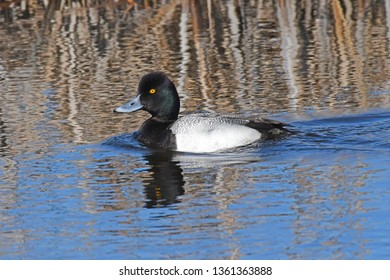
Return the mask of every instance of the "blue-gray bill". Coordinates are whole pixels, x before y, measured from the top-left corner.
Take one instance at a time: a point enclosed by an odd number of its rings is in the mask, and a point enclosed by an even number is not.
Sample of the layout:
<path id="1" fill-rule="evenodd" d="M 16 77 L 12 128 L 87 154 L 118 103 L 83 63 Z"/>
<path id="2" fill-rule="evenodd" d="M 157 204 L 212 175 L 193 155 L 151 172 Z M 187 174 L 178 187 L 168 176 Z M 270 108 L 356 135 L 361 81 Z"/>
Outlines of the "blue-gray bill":
<path id="1" fill-rule="evenodd" d="M 126 113 L 133 112 L 137 111 L 143 108 L 143 106 L 140 101 L 140 95 L 137 95 L 136 97 L 129 102 L 121 106 L 114 109 L 114 112 L 122 113 Z"/>

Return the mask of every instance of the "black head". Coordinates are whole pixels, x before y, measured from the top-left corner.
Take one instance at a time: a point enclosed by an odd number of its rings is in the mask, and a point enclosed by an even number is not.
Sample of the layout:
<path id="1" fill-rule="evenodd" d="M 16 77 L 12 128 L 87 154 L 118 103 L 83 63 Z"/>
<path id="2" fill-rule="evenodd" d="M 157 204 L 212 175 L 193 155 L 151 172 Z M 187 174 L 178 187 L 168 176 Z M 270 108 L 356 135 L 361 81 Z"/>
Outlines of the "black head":
<path id="1" fill-rule="evenodd" d="M 177 119 L 180 108 L 180 100 L 174 84 L 163 72 L 153 72 L 143 76 L 140 81 L 138 87 L 138 93 L 136 97 L 128 103 L 114 110 L 116 112 L 133 112 L 141 109 L 149 112 L 153 117 L 157 117 L 161 119 L 172 120 Z"/>

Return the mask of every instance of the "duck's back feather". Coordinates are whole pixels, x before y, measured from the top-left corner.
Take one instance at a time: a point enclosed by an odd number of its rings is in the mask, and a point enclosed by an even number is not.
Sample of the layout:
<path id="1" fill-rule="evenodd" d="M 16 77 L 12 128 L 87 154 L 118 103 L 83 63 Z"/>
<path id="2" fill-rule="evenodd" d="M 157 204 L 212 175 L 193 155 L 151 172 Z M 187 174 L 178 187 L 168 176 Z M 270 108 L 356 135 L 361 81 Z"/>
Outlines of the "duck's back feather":
<path id="1" fill-rule="evenodd" d="M 272 120 L 256 117 L 246 117 L 241 115 L 233 114 L 205 113 L 194 113 L 182 117 L 175 121 L 169 128 L 175 134 L 180 133 L 184 133 L 202 131 L 206 131 L 210 130 L 215 129 L 222 125 L 239 125 L 244 126 L 255 129 L 261 133 L 264 134 L 274 130 L 279 130 L 279 134 L 289 131 L 285 128 L 286 124 L 278 121 Z"/>

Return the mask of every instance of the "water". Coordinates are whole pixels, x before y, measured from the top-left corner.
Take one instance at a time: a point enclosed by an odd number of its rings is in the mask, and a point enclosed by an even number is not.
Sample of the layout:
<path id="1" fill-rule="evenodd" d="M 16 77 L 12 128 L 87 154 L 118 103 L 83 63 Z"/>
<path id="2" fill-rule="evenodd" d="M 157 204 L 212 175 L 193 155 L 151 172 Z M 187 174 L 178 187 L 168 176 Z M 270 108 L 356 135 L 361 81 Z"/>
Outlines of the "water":
<path id="1" fill-rule="evenodd" d="M 390 8 L 386 0 L 360 7 L 325 1 L 289 1 L 285 5 L 271 1 L 202 1 L 198 2 L 166 1 L 148 6 L 141 3 L 128 12 L 124 1 L 111 5 L 52 9 L 40 3 L 23 9 L 23 0 L 19 6 L 0 9 L 0 125 L 0 259 L 390 259 L 390 194 L 389 187 L 390 151 L 390 73 L 389 68 Z M 240 113 L 274 118 L 291 124 L 294 134 L 286 139 L 261 143 L 225 152 L 209 154 L 174 153 L 148 149 L 134 139 L 134 132 L 148 116 L 144 111 L 128 115 L 113 114 L 112 110 L 134 96 L 139 78 L 149 70 L 165 70 L 176 84 L 182 100 L 182 114 L 197 110 Z M 119 146 L 114 137 L 125 133 L 126 139 Z"/>

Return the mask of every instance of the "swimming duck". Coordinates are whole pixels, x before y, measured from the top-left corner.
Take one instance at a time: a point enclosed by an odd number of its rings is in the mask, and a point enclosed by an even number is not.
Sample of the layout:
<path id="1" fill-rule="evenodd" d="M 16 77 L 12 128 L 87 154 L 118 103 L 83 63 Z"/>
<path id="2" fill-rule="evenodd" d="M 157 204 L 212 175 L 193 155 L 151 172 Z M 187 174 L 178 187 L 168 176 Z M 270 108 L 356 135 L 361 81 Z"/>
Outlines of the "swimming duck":
<path id="1" fill-rule="evenodd" d="M 178 118 L 180 107 L 180 100 L 174 83 L 162 72 L 152 72 L 143 76 L 140 81 L 138 87 L 138 93 L 136 97 L 124 105 L 114 109 L 114 112 L 123 113 L 134 112 L 140 110 L 144 110 L 150 113 L 151 117 L 143 123 L 138 132 L 137 139 L 146 145 L 156 148 L 175 151 L 200 153 L 205 152 L 215 152 L 247 145 L 256 141 L 262 140 L 279 138 L 284 135 L 288 134 L 288 130 L 284 128 L 285 124 L 277 121 L 259 118 L 247 118 L 241 115 L 237 115 L 213 113 L 194 113 Z"/>

